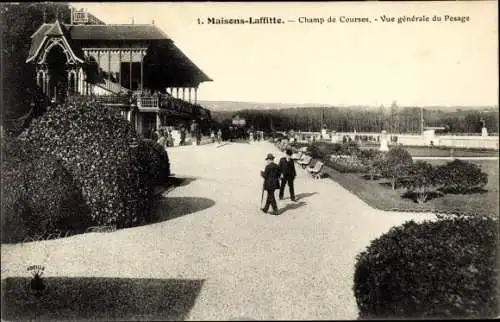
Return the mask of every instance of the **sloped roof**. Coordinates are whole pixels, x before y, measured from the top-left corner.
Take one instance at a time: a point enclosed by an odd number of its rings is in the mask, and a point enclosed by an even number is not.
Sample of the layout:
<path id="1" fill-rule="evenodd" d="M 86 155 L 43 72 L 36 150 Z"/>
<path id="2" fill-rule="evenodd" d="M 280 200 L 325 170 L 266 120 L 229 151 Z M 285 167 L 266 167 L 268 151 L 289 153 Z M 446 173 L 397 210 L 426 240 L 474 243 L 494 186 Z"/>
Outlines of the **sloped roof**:
<path id="1" fill-rule="evenodd" d="M 31 36 L 32 40 L 28 60 L 32 58 L 37 52 L 46 36 L 59 36 L 64 35 L 73 48 L 72 40 L 162 40 L 169 39 L 165 33 L 155 25 L 139 25 L 135 24 L 125 25 L 80 25 L 60 24 L 57 20 L 54 24 L 44 24 Z"/>
<path id="2" fill-rule="evenodd" d="M 69 31 L 72 39 L 77 40 L 152 40 L 169 39 L 167 35 L 160 29 L 154 25 L 142 25 L 130 24 L 128 25 L 66 25 Z"/>
<path id="3" fill-rule="evenodd" d="M 62 31 L 63 28 L 59 22 L 60 21 L 56 21 L 45 34 L 47 36 L 62 36 L 66 34 Z"/>

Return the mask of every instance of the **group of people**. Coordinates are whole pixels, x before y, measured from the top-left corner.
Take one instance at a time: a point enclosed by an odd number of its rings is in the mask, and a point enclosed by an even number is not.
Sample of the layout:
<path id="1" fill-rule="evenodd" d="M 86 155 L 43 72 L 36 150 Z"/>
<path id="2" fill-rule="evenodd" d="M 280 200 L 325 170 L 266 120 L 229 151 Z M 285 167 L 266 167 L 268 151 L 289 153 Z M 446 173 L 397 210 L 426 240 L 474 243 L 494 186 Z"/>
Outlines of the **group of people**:
<path id="1" fill-rule="evenodd" d="M 222 133 L 221 129 L 218 129 L 216 133 L 214 130 L 211 130 L 210 136 L 213 144 L 216 140 L 219 145 L 222 141 Z"/>
<path id="2" fill-rule="evenodd" d="M 263 172 L 261 170 L 261 175 L 264 179 L 262 194 L 265 190 L 267 195 L 265 206 L 260 210 L 265 213 L 268 213 L 270 206 L 272 209 L 271 215 L 279 215 L 277 203 L 275 196 L 275 191 L 279 188 L 279 199 L 283 201 L 286 184 L 289 188 L 290 198 L 292 201 L 296 201 L 294 186 L 294 180 L 296 176 L 296 173 L 294 161 L 291 157 L 293 152 L 287 148 L 285 157 L 281 158 L 278 164 L 274 163 L 274 157 L 272 154 L 268 154 L 265 160 L 266 160 L 267 164 Z"/>
<path id="3" fill-rule="evenodd" d="M 167 128 L 161 128 L 157 131 L 155 131 L 152 139 L 155 140 L 155 138 L 158 144 L 159 144 L 166 149 L 168 147 L 174 146 L 174 142 L 171 130 Z"/>

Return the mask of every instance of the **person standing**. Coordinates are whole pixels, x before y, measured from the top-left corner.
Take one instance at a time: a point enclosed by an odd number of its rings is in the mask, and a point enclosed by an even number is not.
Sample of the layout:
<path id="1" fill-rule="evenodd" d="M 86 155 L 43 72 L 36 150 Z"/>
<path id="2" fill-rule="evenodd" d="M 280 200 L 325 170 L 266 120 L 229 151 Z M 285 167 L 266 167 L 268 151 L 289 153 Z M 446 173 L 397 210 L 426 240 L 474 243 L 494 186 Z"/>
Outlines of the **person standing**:
<path id="1" fill-rule="evenodd" d="M 164 149 L 166 145 L 166 138 L 165 138 L 163 129 L 160 129 L 159 132 L 158 136 L 157 143 L 163 147 Z"/>
<path id="2" fill-rule="evenodd" d="M 274 161 L 274 157 L 272 154 L 268 154 L 266 158 L 267 164 L 264 170 L 265 171 L 261 171 L 261 175 L 264 179 L 264 184 L 263 188 L 267 193 L 267 197 L 266 202 L 264 208 L 260 208 L 264 213 L 268 212 L 270 205 L 273 209 L 272 215 L 278 215 L 278 208 L 274 193 L 276 189 L 279 189 L 279 185 L 280 169 L 278 165 Z"/>
<path id="3" fill-rule="evenodd" d="M 294 162 L 292 158 L 292 152 L 289 148 L 286 151 L 286 157 L 281 158 L 279 164 L 281 175 L 282 175 L 280 188 L 279 195 L 280 200 L 283 200 L 285 187 L 288 182 L 290 196 L 291 200 L 295 202 L 294 185 L 294 180 L 296 176 L 296 172 Z"/>
<path id="4" fill-rule="evenodd" d="M 218 144 L 221 144 L 222 140 L 222 132 L 220 128 L 219 128 L 217 132 L 217 140 Z"/>

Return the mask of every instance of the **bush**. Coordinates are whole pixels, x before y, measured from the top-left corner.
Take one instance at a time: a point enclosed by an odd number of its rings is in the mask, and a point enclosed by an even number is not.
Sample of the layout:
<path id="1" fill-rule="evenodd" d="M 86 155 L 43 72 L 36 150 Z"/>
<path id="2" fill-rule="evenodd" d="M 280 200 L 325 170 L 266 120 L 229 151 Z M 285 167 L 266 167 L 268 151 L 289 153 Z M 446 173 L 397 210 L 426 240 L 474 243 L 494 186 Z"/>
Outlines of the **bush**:
<path id="1" fill-rule="evenodd" d="M 480 165 L 456 159 L 455 160 L 447 163 L 437 168 L 436 176 L 437 182 L 442 186 L 441 190 L 445 192 L 458 193 L 467 193 L 477 189 L 481 189 L 488 183 L 488 175 L 481 171 Z"/>
<path id="2" fill-rule="evenodd" d="M 397 181 L 401 178 L 408 175 L 413 162 L 411 155 L 405 149 L 398 147 L 389 150 L 385 156 L 380 164 L 380 171 L 383 176 L 390 179 L 392 189 L 395 190 Z"/>
<path id="3" fill-rule="evenodd" d="M 371 243 L 367 250 L 358 255 L 355 267 L 354 290 L 361 318 L 425 318 L 490 317 L 498 315 L 498 302 L 496 291 L 496 247 L 498 222 L 489 218 L 457 218 L 419 224 L 412 221 L 394 228 Z"/>
<path id="4" fill-rule="evenodd" d="M 63 105 L 49 109 L 43 116 L 33 122 L 26 132 L 26 139 L 43 152 L 48 153 L 61 160 L 63 165 L 73 176 L 78 186 L 81 187 L 83 196 L 91 212 L 93 225 L 110 225 L 119 228 L 138 224 L 143 222 L 149 213 L 152 190 L 151 185 L 147 182 L 146 167 L 148 160 L 137 147 L 135 130 L 130 123 L 122 118 L 115 112 L 93 101 L 88 101 L 83 98 L 73 98 Z"/>
<path id="5" fill-rule="evenodd" d="M 170 166 L 168 154 L 167 152 L 161 145 L 154 141 L 149 139 L 144 139 L 140 141 L 140 145 L 139 149 L 144 149 L 146 160 L 150 161 L 146 163 L 147 166 L 146 173 L 148 177 L 147 181 L 153 184 L 162 185 L 167 183 L 170 175 Z"/>
<path id="6" fill-rule="evenodd" d="M 341 148 L 340 144 L 335 144 L 323 142 L 314 142 L 310 145 L 309 149 L 312 157 L 315 158 L 323 160 L 333 154 L 337 154 L 337 153 Z"/>
<path id="7" fill-rule="evenodd" d="M 374 149 L 367 149 L 358 151 L 358 156 L 365 167 L 370 177 L 370 180 L 374 180 L 374 178 L 378 175 L 380 171 L 380 167 L 384 156 L 384 154 L 378 150 Z"/>
<path id="8" fill-rule="evenodd" d="M 337 154 L 346 155 L 356 155 L 360 153 L 359 145 L 357 142 L 353 141 L 348 141 L 340 146 L 340 151 L 337 152 Z"/>
<path id="9" fill-rule="evenodd" d="M 414 195 L 416 200 L 419 204 L 423 204 L 427 201 L 431 194 L 438 192 L 438 188 L 436 184 L 436 171 L 430 163 L 423 161 L 418 161 L 409 169 L 410 177 L 409 179 L 403 181 L 403 186 L 407 189 L 410 194 Z"/>
<path id="10" fill-rule="evenodd" d="M 47 237 L 52 234 L 63 233 L 76 233 L 81 232 L 88 226 L 89 210 L 85 205 L 81 192 L 76 186 L 70 173 L 63 167 L 61 163 L 49 154 L 41 155 L 26 142 L 19 140 L 4 140 L 1 145 L 4 152 L 4 159 L 1 166 L 2 186 L 2 242 L 19 242 L 28 238 Z"/>

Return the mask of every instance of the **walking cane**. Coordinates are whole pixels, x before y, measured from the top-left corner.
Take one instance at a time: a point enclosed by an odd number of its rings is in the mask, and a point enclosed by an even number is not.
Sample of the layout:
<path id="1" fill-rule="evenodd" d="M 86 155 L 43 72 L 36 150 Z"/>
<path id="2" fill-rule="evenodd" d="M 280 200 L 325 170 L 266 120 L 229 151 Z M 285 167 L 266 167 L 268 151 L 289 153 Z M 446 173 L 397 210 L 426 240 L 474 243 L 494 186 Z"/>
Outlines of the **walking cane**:
<path id="1" fill-rule="evenodd" d="M 260 208 L 261 210 L 263 206 L 262 206 L 264 194 L 264 184 L 262 187 L 261 199 L 260 204 Z"/>

